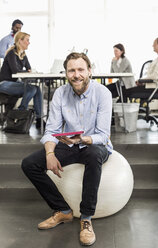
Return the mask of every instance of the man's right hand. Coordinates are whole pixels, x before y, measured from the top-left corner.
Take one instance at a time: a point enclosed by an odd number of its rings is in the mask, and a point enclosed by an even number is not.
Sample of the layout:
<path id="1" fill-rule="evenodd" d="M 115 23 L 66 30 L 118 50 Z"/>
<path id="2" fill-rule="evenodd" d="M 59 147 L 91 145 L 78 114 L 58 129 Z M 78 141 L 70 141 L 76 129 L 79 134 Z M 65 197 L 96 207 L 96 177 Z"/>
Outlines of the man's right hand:
<path id="1" fill-rule="evenodd" d="M 61 177 L 61 176 L 59 172 L 60 171 L 64 172 L 63 171 L 63 169 L 60 163 L 56 157 L 54 153 L 52 154 L 47 155 L 46 159 L 47 161 L 47 169 L 53 171 L 53 173 L 59 177 L 60 179 Z"/>

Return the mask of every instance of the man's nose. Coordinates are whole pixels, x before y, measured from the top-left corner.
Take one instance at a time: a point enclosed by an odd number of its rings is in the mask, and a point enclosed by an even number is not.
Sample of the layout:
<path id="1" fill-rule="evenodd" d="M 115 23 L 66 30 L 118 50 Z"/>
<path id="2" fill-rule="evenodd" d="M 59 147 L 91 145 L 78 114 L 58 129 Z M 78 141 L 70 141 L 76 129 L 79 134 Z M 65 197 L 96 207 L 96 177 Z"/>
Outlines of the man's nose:
<path id="1" fill-rule="evenodd" d="M 80 74 L 79 71 L 76 70 L 74 73 L 74 75 L 75 77 L 79 77 Z"/>

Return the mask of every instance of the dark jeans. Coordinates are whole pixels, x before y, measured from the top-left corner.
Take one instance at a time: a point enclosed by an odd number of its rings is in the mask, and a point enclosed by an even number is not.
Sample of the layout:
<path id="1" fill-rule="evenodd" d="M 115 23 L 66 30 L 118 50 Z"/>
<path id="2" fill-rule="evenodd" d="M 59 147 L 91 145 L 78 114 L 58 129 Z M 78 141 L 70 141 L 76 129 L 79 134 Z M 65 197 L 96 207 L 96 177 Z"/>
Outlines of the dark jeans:
<path id="1" fill-rule="evenodd" d="M 106 85 L 106 86 L 110 91 L 112 94 L 112 98 L 115 98 L 119 96 L 119 100 L 118 98 L 117 102 L 121 102 L 120 91 L 119 86 L 119 84 L 117 88 L 116 83 L 111 83 L 113 84 Z M 127 102 L 127 99 L 126 90 L 125 86 L 121 86 L 122 88 L 123 102 Z"/>
<path id="2" fill-rule="evenodd" d="M 33 98 L 34 107 L 37 119 L 41 117 L 42 103 L 42 95 L 39 87 L 35 85 L 28 84 L 26 85 L 26 89 L 25 98 L 22 96 L 24 96 L 24 83 L 19 81 L 14 82 L 12 81 L 2 81 L 0 85 L 0 92 L 3 93 L 7 94 L 11 96 L 23 97 L 20 105 L 19 108 L 20 109 L 27 109 L 28 105 L 32 98 Z"/>
<path id="3" fill-rule="evenodd" d="M 79 145 L 75 145 L 71 147 L 59 142 L 55 149 L 55 154 L 58 159 L 63 167 L 70 164 L 77 163 L 81 163 L 85 164 L 85 169 L 83 178 L 82 199 L 80 206 L 80 212 L 85 215 L 94 215 L 97 201 L 97 194 L 100 181 L 101 173 L 102 169 L 102 165 L 108 158 L 108 152 L 104 145 L 92 145 L 79 149 Z M 22 162 L 22 169 L 26 175 L 34 185 L 50 207 L 55 210 L 60 210 L 60 211 L 69 209 L 70 207 L 66 202 L 63 197 L 58 190 L 56 186 L 46 173 L 46 161 L 45 150 L 43 149 L 32 154 L 26 158 Z"/>

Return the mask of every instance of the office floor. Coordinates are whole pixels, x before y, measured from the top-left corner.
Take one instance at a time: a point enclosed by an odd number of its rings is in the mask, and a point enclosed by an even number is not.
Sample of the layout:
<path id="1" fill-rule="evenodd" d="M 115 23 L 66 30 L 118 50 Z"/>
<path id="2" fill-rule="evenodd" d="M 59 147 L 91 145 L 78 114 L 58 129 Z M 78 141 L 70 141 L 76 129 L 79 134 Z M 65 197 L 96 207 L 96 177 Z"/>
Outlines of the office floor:
<path id="1" fill-rule="evenodd" d="M 53 229 L 47 230 L 37 230 L 37 224 L 51 215 L 51 211 L 43 201 L 39 199 L 32 200 L 28 202 L 23 201 L 16 199 L 1 201 L 0 208 L 0 214 L 1 218 L 0 225 L 0 247 L 5 248 L 58 248 L 56 247 L 65 248 L 76 248 L 81 247 L 79 240 L 79 219 L 75 218 L 73 222 L 66 224 L 62 224 Z M 104 248 L 156 248 L 158 243 L 158 237 L 157 233 L 158 227 L 158 199 L 144 199 L 132 198 L 126 206 L 121 211 L 114 215 L 109 217 L 93 220 L 93 226 L 96 234 L 97 240 L 95 244 L 91 247 Z"/>

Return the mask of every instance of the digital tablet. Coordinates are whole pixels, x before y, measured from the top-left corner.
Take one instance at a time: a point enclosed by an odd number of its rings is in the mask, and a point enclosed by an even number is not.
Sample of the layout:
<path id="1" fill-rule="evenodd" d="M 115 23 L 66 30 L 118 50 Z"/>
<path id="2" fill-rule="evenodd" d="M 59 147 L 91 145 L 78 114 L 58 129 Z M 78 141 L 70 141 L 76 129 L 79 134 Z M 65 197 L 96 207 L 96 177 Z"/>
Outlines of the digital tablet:
<path id="1" fill-rule="evenodd" d="M 55 137 L 62 136 L 69 136 L 76 135 L 84 133 L 84 131 L 78 131 L 76 132 L 69 132 L 54 134 L 51 135 Z"/>

